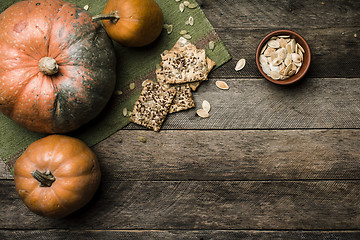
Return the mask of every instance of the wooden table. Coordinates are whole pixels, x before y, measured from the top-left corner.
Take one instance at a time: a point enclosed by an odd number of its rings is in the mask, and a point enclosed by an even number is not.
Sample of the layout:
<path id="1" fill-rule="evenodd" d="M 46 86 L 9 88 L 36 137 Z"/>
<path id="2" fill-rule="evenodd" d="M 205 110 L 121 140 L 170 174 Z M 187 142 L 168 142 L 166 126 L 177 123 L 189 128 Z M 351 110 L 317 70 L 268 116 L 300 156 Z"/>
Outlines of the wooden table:
<path id="1" fill-rule="evenodd" d="M 92 148 L 100 159 L 103 176 L 101 185 L 95 197 L 87 206 L 65 219 L 53 220 L 40 217 L 27 210 L 15 192 L 13 177 L 0 166 L 0 239 L 69 239 L 199 239 L 360 239 L 360 38 L 360 1 L 321 1 L 301 0 L 296 1 L 204 0 L 198 2 L 233 56 L 232 60 L 212 73 L 208 82 L 203 83 L 194 96 L 198 107 L 204 99 L 209 101 L 212 107 L 210 119 L 201 119 L 195 115 L 195 109 L 170 115 L 159 134 L 131 124 Z M 255 55 L 257 45 L 266 34 L 277 29 L 288 29 L 298 32 L 308 41 L 312 52 L 312 63 L 309 72 L 299 84 L 288 86 L 279 86 L 269 82 L 262 77 L 256 68 Z M 238 72 L 234 70 L 236 62 L 243 57 L 248 61 L 244 69 Z M 215 80 L 224 80 L 230 85 L 230 90 L 220 90 L 215 85 Z M 139 142 L 138 136 L 146 137 L 147 143 Z"/>

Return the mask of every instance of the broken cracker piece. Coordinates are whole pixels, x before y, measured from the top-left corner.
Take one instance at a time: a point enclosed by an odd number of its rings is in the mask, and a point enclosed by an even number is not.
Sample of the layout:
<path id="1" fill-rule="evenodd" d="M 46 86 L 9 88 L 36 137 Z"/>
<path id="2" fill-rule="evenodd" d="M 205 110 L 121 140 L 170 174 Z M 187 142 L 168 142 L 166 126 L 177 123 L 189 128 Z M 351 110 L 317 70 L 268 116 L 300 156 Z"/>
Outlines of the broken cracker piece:
<path id="1" fill-rule="evenodd" d="M 186 84 L 172 85 L 166 84 L 165 81 L 163 73 L 161 68 L 160 68 L 156 70 L 156 74 L 157 80 L 160 84 L 166 87 L 170 87 L 171 86 L 175 87 L 176 91 L 176 93 L 170 108 L 169 113 L 172 113 L 181 111 L 196 107 L 195 106 L 195 104 L 189 84 L 185 83 Z"/>
<path id="2" fill-rule="evenodd" d="M 172 113 L 181 111 L 196 107 L 195 106 L 195 104 L 190 87 L 188 84 L 183 84 L 175 86 L 176 90 L 177 91 L 172 104 L 170 108 L 169 113 Z"/>
<path id="3" fill-rule="evenodd" d="M 135 104 L 132 112 L 130 116 L 130 121 L 156 131 L 159 131 L 170 109 L 171 104 L 175 96 L 176 90 L 172 87 L 169 88 L 156 83 L 149 80 L 146 80 L 142 91 L 139 98 Z"/>
<path id="4" fill-rule="evenodd" d="M 202 82 L 203 81 L 199 81 L 197 82 L 193 82 L 189 83 L 189 85 L 192 90 L 192 91 L 196 91 L 196 90 L 200 85 Z M 209 58 L 207 56 L 207 60 L 208 72 L 210 72 L 215 65 L 216 65 L 214 61 L 213 61 Z M 208 80 L 207 78 L 206 80 Z"/>
<path id="5" fill-rule="evenodd" d="M 208 64 L 205 49 L 198 49 L 192 44 L 181 36 L 170 51 L 166 50 L 161 54 L 162 61 L 161 64 L 162 65 L 166 83 L 170 84 L 183 83 L 187 83 L 201 81 L 206 80 L 209 72 L 208 69 Z"/>
<path id="6" fill-rule="evenodd" d="M 180 37 L 179 40 L 178 40 L 170 51 L 178 51 L 193 50 L 197 50 L 196 46 L 186 39 L 182 37 Z M 213 62 L 210 58 L 206 57 L 207 69 L 208 73 L 212 70 L 215 65 L 216 65 L 214 61 Z M 192 91 L 196 91 L 196 90 L 200 85 L 202 81 L 198 81 L 194 82 L 190 82 L 189 84 Z M 208 78 L 204 79 L 207 80 L 207 79 Z"/>

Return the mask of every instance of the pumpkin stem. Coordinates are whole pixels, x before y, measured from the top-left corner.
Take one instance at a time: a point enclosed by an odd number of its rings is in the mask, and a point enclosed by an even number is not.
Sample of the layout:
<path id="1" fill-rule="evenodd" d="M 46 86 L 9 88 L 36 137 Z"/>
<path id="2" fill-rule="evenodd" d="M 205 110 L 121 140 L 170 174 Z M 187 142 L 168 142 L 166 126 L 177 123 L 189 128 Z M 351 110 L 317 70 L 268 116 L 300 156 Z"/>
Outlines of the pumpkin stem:
<path id="1" fill-rule="evenodd" d="M 44 172 L 43 173 L 37 170 L 36 170 L 32 172 L 31 171 L 31 175 L 39 182 L 39 186 L 42 187 L 51 187 L 52 184 L 55 180 L 55 178 L 49 170 L 48 170 Z"/>
<path id="2" fill-rule="evenodd" d="M 111 12 L 107 14 L 102 14 L 96 15 L 92 17 L 92 21 L 105 20 L 110 20 L 115 24 L 120 18 L 120 17 L 117 11 L 113 11 L 115 12 Z"/>
<path id="3" fill-rule="evenodd" d="M 56 74 L 59 70 L 59 67 L 55 59 L 54 59 L 50 57 L 44 57 L 40 59 L 38 64 L 40 72 L 41 72 L 46 75 L 52 75 Z"/>

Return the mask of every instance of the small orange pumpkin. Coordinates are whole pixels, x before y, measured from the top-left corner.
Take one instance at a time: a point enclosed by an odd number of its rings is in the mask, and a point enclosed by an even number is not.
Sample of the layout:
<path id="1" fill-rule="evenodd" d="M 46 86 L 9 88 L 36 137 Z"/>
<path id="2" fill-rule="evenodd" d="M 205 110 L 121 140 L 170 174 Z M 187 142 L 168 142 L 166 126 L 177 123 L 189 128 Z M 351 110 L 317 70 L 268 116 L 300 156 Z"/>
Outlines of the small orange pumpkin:
<path id="1" fill-rule="evenodd" d="M 85 143 L 78 139 L 62 135 L 50 135 L 31 144 L 16 162 L 14 167 L 15 183 L 16 189 L 20 197 L 29 209 L 37 214 L 48 217 L 55 218 L 61 218 L 79 209 L 89 202 L 98 188 L 100 182 L 101 174 L 98 161 L 94 153 Z"/>
<path id="2" fill-rule="evenodd" d="M 141 47 L 152 43 L 160 34 L 163 28 L 164 20 L 162 11 L 158 4 L 153 0 L 109 0 L 106 5 L 102 13 L 104 14 L 93 17 L 93 20 L 99 20 L 104 19 L 102 22 L 109 36 L 114 40 L 124 46 L 131 47 Z"/>

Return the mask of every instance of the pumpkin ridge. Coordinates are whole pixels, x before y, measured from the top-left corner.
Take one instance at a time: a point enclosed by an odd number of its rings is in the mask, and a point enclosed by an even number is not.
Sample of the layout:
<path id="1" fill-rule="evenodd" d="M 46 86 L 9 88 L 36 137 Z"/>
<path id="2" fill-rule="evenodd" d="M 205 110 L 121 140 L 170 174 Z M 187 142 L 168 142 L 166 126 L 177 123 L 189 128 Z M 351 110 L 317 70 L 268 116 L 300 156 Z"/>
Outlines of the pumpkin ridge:
<path id="1" fill-rule="evenodd" d="M 40 73 L 38 72 L 35 73 L 30 77 L 26 79 L 22 85 L 21 83 L 21 87 L 15 96 L 15 99 L 18 99 L 19 96 L 22 95 L 25 90 L 27 86 L 33 79 L 34 78 Z M 11 110 L 9 116 L 13 116 L 13 111 L 17 110 L 16 109 L 17 102 L 16 102 L 12 105 Z"/>
<path id="2" fill-rule="evenodd" d="M 51 186 L 50 189 L 56 199 L 56 202 L 57 200 L 59 206 L 66 211 L 68 211 L 69 207 L 66 207 L 60 200 L 60 199 L 57 194 Z"/>

